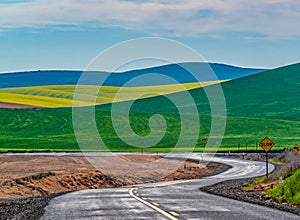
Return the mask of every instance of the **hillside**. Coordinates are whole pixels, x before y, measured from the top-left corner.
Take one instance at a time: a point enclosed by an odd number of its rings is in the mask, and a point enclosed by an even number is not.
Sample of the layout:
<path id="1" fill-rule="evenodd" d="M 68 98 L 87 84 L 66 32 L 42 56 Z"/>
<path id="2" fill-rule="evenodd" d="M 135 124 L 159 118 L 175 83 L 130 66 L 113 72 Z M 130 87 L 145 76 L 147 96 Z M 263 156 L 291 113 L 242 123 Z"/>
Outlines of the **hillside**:
<path id="1" fill-rule="evenodd" d="M 15 151 L 79 151 L 73 128 L 72 119 L 72 110 L 69 108 L 53 109 L 31 110 L 22 109 L 18 110 L 6 109 L 0 109 L 0 122 L 2 126 L 0 128 L 0 152 Z M 274 149 L 281 149 L 286 146 L 293 145 L 300 141 L 299 135 L 300 129 L 299 123 L 289 121 L 269 119 L 259 119 L 243 117 L 236 117 L 229 116 L 227 119 L 226 133 L 221 146 L 220 151 L 236 151 L 239 143 L 241 150 L 245 150 L 247 142 L 247 150 L 256 150 L 256 142 L 261 140 L 267 133 L 276 144 Z M 101 111 L 97 110 L 95 114 L 98 130 L 103 140 L 111 151 L 129 151 L 141 152 L 142 148 L 131 147 L 118 138 L 113 128 L 111 120 L 111 113 L 108 111 Z M 170 151 L 177 141 L 181 127 L 180 118 L 178 114 L 174 113 L 162 113 L 167 122 L 167 129 L 166 134 L 162 140 L 156 145 L 150 148 L 143 149 L 144 151 L 161 152 Z M 142 136 L 148 135 L 150 131 L 149 124 L 149 119 L 154 113 L 133 113 L 129 116 L 132 128 L 136 133 Z M 201 114 L 200 119 L 201 121 L 199 138 L 208 137 L 210 130 L 210 116 Z M 97 151 L 104 151 L 108 149 L 93 145 L 93 139 L 89 130 L 84 130 L 79 134 L 89 144 L 90 148 L 84 150 Z M 119 113 L 117 121 L 121 124 L 125 124 L 128 119 L 126 114 Z M 196 129 L 195 123 L 191 122 L 191 125 L 185 133 L 189 135 Z M 205 146 L 204 142 L 198 141 L 196 151 L 201 151 Z M 184 150 L 191 150 L 189 146 L 183 146 L 179 149 Z M 134 138 L 133 134 L 128 134 L 128 138 Z M 87 123 L 87 119 L 83 118 L 83 122 Z M 208 149 L 214 150 L 215 145 Z"/>
<path id="2" fill-rule="evenodd" d="M 300 63 L 280 68 L 226 82 L 222 84 L 223 89 L 226 100 L 228 114 L 225 135 L 220 150 L 225 151 L 236 151 L 239 145 L 241 150 L 256 150 L 257 143 L 267 135 L 276 143 L 274 150 L 292 146 L 296 143 L 300 143 L 299 98 L 299 77 Z M 27 151 L 34 150 L 75 151 L 79 150 L 74 133 L 72 123 L 72 110 L 68 107 L 59 109 L 27 110 L 23 109 L 17 110 L 0 109 L 1 118 L 0 137 L 0 151 L 22 150 Z M 145 150 L 150 151 L 170 151 L 176 142 L 181 128 L 180 118 L 176 107 L 165 97 L 174 96 L 184 101 L 181 91 L 168 95 L 137 100 L 131 109 L 130 118 L 131 127 L 139 135 L 146 136 L 150 133 L 149 118 L 154 114 L 161 112 L 166 119 L 168 124 L 166 135 L 157 145 Z M 98 130 L 103 140 L 112 151 L 142 151 L 142 148 L 131 147 L 118 138 L 112 126 L 110 110 L 111 104 L 98 106 L 95 114 Z M 204 88 L 189 90 L 197 104 L 200 114 L 200 129 L 199 138 L 209 137 L 211 122 L 209 104 L 204 90 L 215 86 L 209 86 Z M 103 151 L 104 149 L 92 145 L 90 134 L 83 131 L 82 135 L 91 146 L 90 150 Z M 118 117 L 118 124 L 126 123 L 127 118 L 126 114 L 120 113 Z M 202 151 L 206 143 L 198 141 L 196 150 Z M 190 134 L 196 127 L 190 126 L 186 133 Z M 186 110 L 194 103 L 183 103 Z M 124 102 L 113 104 L 122 108 Z M 187 150 L 186 146 L 182 146 L 181 150 Z M 135 138 L 129 134 L 128 138 Z"/>
<path id="3" fill-rule="evenodd" d="M 225 82 L 220 80 L 218 81 L 199 82 L 180 84 L 174 84 L 151 86 L 129 87 L 107 86 L 85 85 L 59 85 L 37 86 L 10 88 L 4 88 L 0 89 L 0 108 L 9 108 L 9 103 L 12 109 L 17 107 L 21 108 L 29 108 L 30 105 L 33 108 L 54 108 L 78 106 L 87 106 L 100 105 L 109 103 L 126 101 L 133 99 L 136 95 L 141 94 L 141 98 L 154 97 L 158 95 L 164 95 L 197 88 L 223 82 Z M 121 93 L 118 93 L 122 87 Z M 74 95 L 76 89 L 76 97 Z"/>
<path id="4" fill-rule="evenodd" d="M 235 80 L 224 84 L 223 87 L 228 107 L 228 114 L 233 115 L 248 116 L 261 117 L 274 118 L 300 121 L 300 64 L 296 64 L 268 71 L 267 71 L 258 75 L 255 75 Z"/>
<path id="5" fill-rule="evenodd" d="M 262 71 L 261 69 L 255 69 L 243 68 L 219 64 L 193 63 L 183 63 L 179 65 L 173 64 L 118 73 L 109 74 L 105 72 L 85 72 L 84 75 L 90 79 L 77 82 L 80 78 L 82 72 L 78 71 L 41 71 L 0 74 L 0 108 L 48 108 L 71 107 L 73 103 L 77 106 L 83 106 L 100 105 L 115 102 L 120 102 L 130 100 L 135 96 L 132 94 L 140 94 L 141 98 L 153 97 L 160 95 L 164 95 L 214 84 L 256 73 Z M 139 79 L 140 76 L 146 76 L 151 73 L 161 74 L 165 77 L 151 77 L 150 80 L 141 79 L 125 85 L 124 84 L 132 79 Z M 193 71 L 199 75 L 197 81 L 187 70 Z M 79 94 L 73 98 L 77 83 L 80 88 Z M 122 92 L 121 97 L 115 98 L 116 93 L 122 86 Z M 212 74 L 209 66 L 214 70 L 219 79 L 218 81 Z M 101 87 L 97 84 L 101 85 L 100 81 L 104 81 Z"/>
<path id="6" fill-rule="evenodd" d="M 258 74 L 222 83 L 223 90 L 227 106 L 227 117 L 226 130 L 222 145 L 228 147 L 247 146 L 256 146 L 259 141 L 267 135 L 276 143 L 276 146 L 291 147 L 296 143 L 300 143 L 300 105 L 300 89 L 299 84 L 300 80 L 300 64 L 296 64 L 268 71 Z M 177 107 L 167 99 L 169 97 L 175 97 L 180 100 L 184 99 L 183 93 L 179 92 L 174 94 L 139 100 L 135 102 L 131 109 L 131 112 L 166 113 L 177 113 Z M 210 120 L 204 120 L 202 119 L 210 116 L 210 106 L 205 91 L 214 87 L 214 85 L 204 88 L 189 90 L 194 99 L 201 117 L 202 125 L 206 128 L 204 133 L 210 130 Z M 185 110 L 189 112 L 189 107 L 195 103 L 182 103 Z M 111 105 L 98 106 L 99 110 L 109 110 Z M 123 107 L 122 102 L 115 104 L 121 112 Z M 215 98 L 210 99 L 213 102 Z"/>
<path id="7" fill-rule="evenodd" d="M 186 83 L 197 82 L 193 76 L 180 66 L 190 69 L 200 72 L 202 80 L 200 81 L 209 81 L 216 80 L 216 78 L 212 78 L 207 72 L 207 64 L 201 63 L 184 63 L 180 65 L 172 64 L 156 67 L 135 70 L 117 73 L 113 73 L 109 76 L 108 72 L 88 72 L 85 74 L 96 77 L 91 80 L 84 83 L 88 85 L 98 85 L 98 81 L 94 79 L 96 78 L 99 80 L 106 79 L 103 85 L 108 86 L 121 86 L 129 80 L 141 75 L 151 73 L 157 73 L 172 77 L 179 83 Z M 56 70 L 48 71 L 43 71 L 21 72 L 0 74 L 0 88 L 9 88 L 33 86 L 60 85 L 73 85 L 77 83 L 83 71 L 64 71 Z M 265 71 L 261 69 L 245 68 L 236 67 L 222 64 L 217 64 L 211 63 L 210 66 L 214 71 L 218 79 L 221 80 L 233 79 Z M 149 86 L 169 84 L 173 84 L 175 82 L 160 78 L 156 78 L 149 81 L 140 81 L 138 84 L 134 84 L 130 86 Z"/>
<path id="8" fill-rule="evenodd" d="M 300 89 L 299 85 L 300 79 L 300 63 L 288 66 L 241 78 L 222 83 L 222 86 L 227 106 L 227 115 L 234 116 L 269 118 L 293 120 L 299 121 L 300 115 L 300 109 L 299 105 L 300 101 Z M 181 92 L 164 97 L 157 97 L 136 101 L 135 105 L 133 106 L 132 111 L 141 112 L 176 112 L 176 107 L 169 102 L 165 104 L 163 104 L 168 97 L 176 96 L 177 98 L 183 96 Z M 198 107 L 200 113 L 205 114 L 210 114 L 210 109 L 206 93 L 205 92 L 208 88 L 192 89 L 190 92 Z M 194 103 L 183 103 L 186 109 Z M 110 108 L 108 104 L 107 106 L 100 107 L 100 109 L 106 109 Z M 213 95 L 211 101 L 215 100 Z M 210 88 L 215 87 L 212 84 Z"/>

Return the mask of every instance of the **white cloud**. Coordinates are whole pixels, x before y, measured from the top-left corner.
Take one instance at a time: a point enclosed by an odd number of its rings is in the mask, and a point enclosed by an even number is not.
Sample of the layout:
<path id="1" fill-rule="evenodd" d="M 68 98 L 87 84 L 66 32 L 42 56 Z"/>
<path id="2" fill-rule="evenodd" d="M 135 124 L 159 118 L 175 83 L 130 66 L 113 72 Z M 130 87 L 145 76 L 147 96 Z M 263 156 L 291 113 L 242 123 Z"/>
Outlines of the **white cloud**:
<path id="1" fill-rule="evenodd" d="M 297 0 L 255 0 L 251 1 L 237 0 L 193 0 L 135 1 L 113 0 L 36 0 L 20 3 L 0 4 L 0 30 L 13 28 L 30 27 L 40 27 L 64 25 L 103 27 L 120 26 L 126 28 L 145 32 L 147 34 L 187 36 L 196 36 L 200 34 L 210 34 L 224 31 L 247 32 L 252 32 L 263 35 L 272 36 L 282 36 L 287 37 L 300 35 L 300 2 Z"/>

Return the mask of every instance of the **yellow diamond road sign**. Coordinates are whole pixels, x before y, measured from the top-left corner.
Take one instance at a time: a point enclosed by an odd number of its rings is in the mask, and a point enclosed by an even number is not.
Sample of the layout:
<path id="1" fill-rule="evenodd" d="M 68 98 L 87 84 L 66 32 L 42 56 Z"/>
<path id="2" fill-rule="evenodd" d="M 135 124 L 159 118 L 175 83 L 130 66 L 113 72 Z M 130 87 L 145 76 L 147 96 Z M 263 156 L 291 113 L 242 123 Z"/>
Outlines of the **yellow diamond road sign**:
<path id="1" fill-rule="evenodd" d="M 265 137 L 259 144 L 259 146 L 265 150 L 267 152 L 269 152 L 271 148 L 276 144 L 269 139 L 271 138 Z"/>

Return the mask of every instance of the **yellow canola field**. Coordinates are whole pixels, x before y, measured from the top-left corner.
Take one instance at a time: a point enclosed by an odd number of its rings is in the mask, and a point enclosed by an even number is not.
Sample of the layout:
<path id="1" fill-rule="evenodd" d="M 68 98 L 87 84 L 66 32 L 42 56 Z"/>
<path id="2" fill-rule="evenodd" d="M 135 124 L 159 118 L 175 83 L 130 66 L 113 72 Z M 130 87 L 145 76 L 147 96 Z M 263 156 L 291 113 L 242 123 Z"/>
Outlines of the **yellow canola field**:
<path id="1" fill-rule="evenodd" d="M 101 86 L 87 85 L 58 85 L 36 86 L 0 89 L 0 102 L 28 105 L 33 106 L 47 108 L 69 107 L 74 106 L 89 106 L 107 104 L 109 103 L 126 101 L 138 98 L 145 98 L 174 93 L 198 88 L 223 82 L 229 80 L 221 80 L 219 81 L 211 81 L 198 83 L 198 82 L 193 83 L 177 84 L 152 86 L 134 87 Z"/>

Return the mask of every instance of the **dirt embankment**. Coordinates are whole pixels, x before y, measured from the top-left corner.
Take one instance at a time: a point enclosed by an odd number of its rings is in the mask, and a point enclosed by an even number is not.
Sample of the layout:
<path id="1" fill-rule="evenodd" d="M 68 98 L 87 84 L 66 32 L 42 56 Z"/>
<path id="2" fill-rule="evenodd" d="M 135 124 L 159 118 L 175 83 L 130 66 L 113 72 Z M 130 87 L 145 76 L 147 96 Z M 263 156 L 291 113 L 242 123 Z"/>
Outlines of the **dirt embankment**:
<path id="1" fill-rule="evenodd" d="M 116 187 L 146 182 L 163 181 L 183 179 L 193 179 L 222 172 L 231 167 L 217 163 L 200 164 L 190 161 L 183 163 L 182 161 L 165 159 L 152 155 L 132 155 L 113 157 L 98 157 L 88 158 L 93 165 L 98 166 L 98 170 L 93 166 L 89 162 L 86 157 L 54 157 L 32 156 L 14 156 L 0 155 L 0 194 L 0 198 L 7 198 L 5 199 L 0 199 L 0 219 L 35 220 L 39 219 L 44 213 L 44 208 L 52 198 L 68 191 L 83 189 L 99 188 Z"/>
<path id="2" fill-rule="evenodd" d="M 0 155 L 0 198 L 14 198 L 34 196 L 46 195 L 77 190 L 118 187 L 126 186 L 141 183 L 160 181 L 166 181 L 184 179 L 194 179 L 209 175 L 213 170 L 204 165 L 193 162 L 184 162 L 176 160 L 170 160 L 161 158 L 155 155 L 127 155 L 108 157 L 93 157 L 88 159 L 84 157 L 62 156 L 58 157 L 50 156 L 18 156 Z"/>

